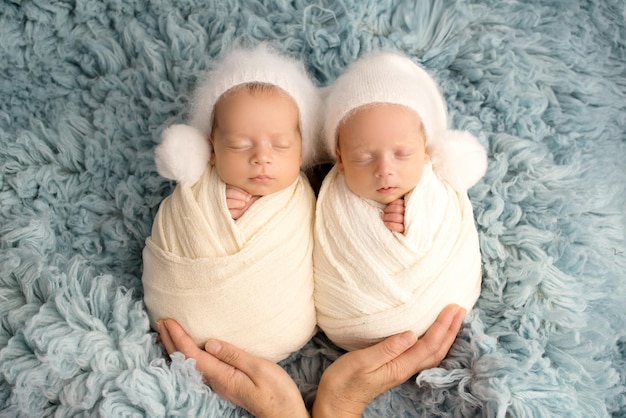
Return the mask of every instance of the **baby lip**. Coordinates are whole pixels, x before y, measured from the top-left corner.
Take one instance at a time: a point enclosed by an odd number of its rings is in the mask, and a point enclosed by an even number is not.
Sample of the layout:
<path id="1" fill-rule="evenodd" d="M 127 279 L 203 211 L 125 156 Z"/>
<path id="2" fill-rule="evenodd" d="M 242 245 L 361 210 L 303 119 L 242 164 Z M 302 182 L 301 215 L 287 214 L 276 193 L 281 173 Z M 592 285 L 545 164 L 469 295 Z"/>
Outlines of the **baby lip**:
<path id="1" fill-rule="evenodd" d="M 379 188 L 376 190 L 380 193 L 390 193 L 396 190 L 397 188 L 393 186 L 384 186 Z"/>
<path id="2" fill-rule="evenodd" d="M 257 182 L 266 182 L 271 180 L 271 177 L 268 175 L 264 174 L 260 174 L 250 178 L 250 180 Z"/>

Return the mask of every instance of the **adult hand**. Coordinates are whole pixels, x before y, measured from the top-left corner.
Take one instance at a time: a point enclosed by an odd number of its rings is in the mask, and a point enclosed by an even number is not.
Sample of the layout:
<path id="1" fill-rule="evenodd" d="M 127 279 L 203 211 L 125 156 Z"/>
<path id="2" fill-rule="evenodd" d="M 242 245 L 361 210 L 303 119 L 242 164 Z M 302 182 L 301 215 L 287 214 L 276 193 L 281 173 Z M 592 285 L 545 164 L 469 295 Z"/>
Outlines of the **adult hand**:
<path id="1" fill-rule="evenodd" d="M 404 199 L 396 199 L 388 204 L 384 209 L 382 219 L 385 225 L 392 231 L 403 233 L 405 229 L 404 225 L 404 221 L 405 203 Z"/>
<path id="2" fill-rule="evenodd" d="M 337 418 L 360 417 L 368 404 L 381 393 L 406 381 L 413 375 L 423 370 L 437 366 L 445 357 L 456 338 L 466 311 L 456 305 L 448 305 L 440 314 L 435 322 L 419 340 L 413 332 L 409 331 L 394 335 L 373 346 L 344 354 L 328 367 L 322 375 L 313 409 L 313 417 L 317 418 L 332 417 Z"/>
<path id="3" fill-rule="evenodd" d="M 227 206 L 231 215 L 234 220 L 236 220 L 242 216 L 245 212 L 260 196 L 255 196 L 251 195 L 242 189 L 230 185 L 226 185 L 226 196 Z"/>
<path id="4" fill-rule="evenodd" d="M 210 339 L 203 350 L 198 347 L 177 322 L 171 319 L 158 320 L 159 333 L 162 342 L 169 354 L 179 351 L 189 358 L 195 359 L 197 368 L 203 375 L 206 383 L 223 398 L 243 407 L 256 417 L 306 417 L 310 417 L 298 388 L 288 374 L 278 365 L 268 360 L 256 357 L 225 342 Z"/>

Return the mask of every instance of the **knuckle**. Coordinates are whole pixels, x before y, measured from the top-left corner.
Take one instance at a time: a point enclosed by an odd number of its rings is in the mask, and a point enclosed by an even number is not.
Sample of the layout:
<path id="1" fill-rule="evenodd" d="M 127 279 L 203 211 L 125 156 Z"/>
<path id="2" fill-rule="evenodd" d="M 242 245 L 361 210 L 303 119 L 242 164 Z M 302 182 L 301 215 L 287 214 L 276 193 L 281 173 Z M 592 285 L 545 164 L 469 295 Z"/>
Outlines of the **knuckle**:
<path id="1" fill-rule="evenodd" d="M 403 350 L 399 343 L 395 339 L 391 339 L 386 341 L 382 348 L 383 348 L 385 355 L 386 355 L 390 358 L 394 358 L 396 357 L 403 352 Z"/>
<path id="2" fill-rule="evenodd" d="M 394 387 L 405 382 L 412 374 L 411 371 L 405 368 L 401 367 L 401 365 L 396 362 L 389 362 L 387 370 L 387 381 L 389 387 Z"/>
<path id="3" fill-rule="evenodd" d="M 347 360 L 343 364 L 344 366 L 348 366 L 344 372 L 349 375 L 358 375 L 368 370 L 371 366 L 371 361 L 365 356 L 361 353 L 356 351 L 350 353 L 346 355 L 345 359 Z"/>
<path id="4" fill-rule="evenodd" d="M 222 361 L 228 364 L 232 364 L 236 363 L 239 359 L 240 355 L 237 351 L 224 348 L 220 354 L 222 354 L 220 356 Z"/>

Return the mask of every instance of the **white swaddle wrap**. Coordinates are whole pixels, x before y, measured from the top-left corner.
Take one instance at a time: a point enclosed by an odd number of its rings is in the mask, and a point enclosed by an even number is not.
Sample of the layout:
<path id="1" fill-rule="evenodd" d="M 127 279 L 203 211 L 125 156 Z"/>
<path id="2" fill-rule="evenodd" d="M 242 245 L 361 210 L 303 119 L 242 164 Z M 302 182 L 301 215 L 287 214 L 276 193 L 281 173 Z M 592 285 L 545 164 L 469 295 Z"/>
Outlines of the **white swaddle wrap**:
<path id="1" fill-rule="evenodd" d="M 255 355 L 278 362 L 300 348 L 315 334 L 316 326 L 313 299 L 313 270 L 312 266 L 314 195 L 305 176 L 301 174 L 293 185 L 282 191 L 260 198 L 235 222 L 226 206 L 225 185 L 209 164 L 200 180 L 192 186 L 180 183 L 172 194 L 162 202 L 153 224 L 152 236 L 147 239 L 143 255 L 144 266 L 143 275 L 144 299 L 152 324 L 163 318 L 172 318 L 178 321 L 199 346 L 203 347 L 208 338 L 219 338 Z"/>
<path id="2" fill-rule="evenodd" d="M 427 162 L 422 178 L 416 188 L 405 197 L 405 234 L 392 232 L 383 223 L 381 215 L 385 205 L 359 197 L 348 189 L 343 175 L 334 167 L 324 181 L 318 199 L 315 229 L 314 267 L 315 271 L 315 300 L 318 324 L 330 339 L 344 349 L 353 350 L 363 348 L 379 341 L 385 337 L 410 329 L 420 336 L 426 331 L 446 305 L 454 303 L 470 310 L 479 296 L 481 283 L 481 257 L 471 204 L 465 192 L 460 193 L 438 178 Z"/>

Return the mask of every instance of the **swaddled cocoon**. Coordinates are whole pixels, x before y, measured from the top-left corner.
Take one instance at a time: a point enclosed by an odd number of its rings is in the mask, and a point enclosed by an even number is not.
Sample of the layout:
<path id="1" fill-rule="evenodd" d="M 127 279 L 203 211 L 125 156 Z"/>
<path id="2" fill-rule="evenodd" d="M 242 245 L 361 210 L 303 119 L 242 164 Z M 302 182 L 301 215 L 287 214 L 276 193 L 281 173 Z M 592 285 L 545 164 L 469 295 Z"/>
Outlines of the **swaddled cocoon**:
<path id="1" fill-rule="evenodd" d="M 175 318 L 199 346 L 203 347 L 206 340 L 213 337 L 227 341 L 255 355 L 279 361 L 300 348 L 311 338 L 316 328 L 313 300 L 312 233 L 315 199 L 310 186 L 302 173 L 291 186 L 256 200 L 237 221 L 233 220 L 226 204 L 226 185 L 212 166 L 207 165 L 213 149 L 209 140 L 214 122 L 215 105 L 225 93 L 245 84 L 265 84 L 273 86 L 291 98 L 298 107 L 298 127 L 302 142 L 303 165 L 310 165 L 315 157 L 319 124 L 320 96 L 301 62 L 279 53 L 268 45 L 262 43 L 251 49 L 240 48 L 230 51 L 222 61 L 215 63 L 198 86 L 193 98 L 191 125 L 174 125 L 164 131 L 163 140 L 155 151 L 157 168 L 160 174 L 179 183 L 173 194 L 162 202 L 143 253 L 144 269 L 143 273 L 144 299 L 152 325 L 161 318 Z"/>
<path id="2" fill-rule="evenodd" d="M 152 323 L 161 318 L 175 318 L 201 348 L 209 337 L 227 341 L 252 354 L 278 362 L 303 346 L 314 335 L 316 324 L 313 300 L 312 233 L 315 197 L 305 177 L 301 175 L 291 187 L 259 199 L 236 222 L 232 218 L 226 205 L 225 186 L 211 166 L 207 165 L 205 172 L 195 185 L 179 184 L 172 195 L 163 201 L 153 224 L 152 235 L 147 240 L 143 255 L 144 264 L 143 281 L 145 303 Z"/>
<path id="3" fill-rule="evenodd" d="M 315 229 L 316 246 L 314 252 L 315 284 L 315 301 L 319 326 L 331 340 L 344 349 L 353 350 L 367 347 L 390 335 L 411 329 L 421 336 L 447 304 L 456 303 L 469 310 L 478 298 L 481 284 L 481 257 L 471 204 L 465 192 L 458 192 L 437 177 L 430 164 L 425 164 L 423 177 L 417 187 L 405 197 L 405 234 L 391 232 L 380 219 L 384 205 L 355 195 L 348 189 L 343 175 L 334 167 L 324 181 L 318 199 Z"/>
<path id="4" fill-rule="evenodd" d="M 422 177 L 414 189 L 405 195 L 404 234 L 390 231 L 381 219 L 385 205 L 356 195 L 347 186 L 344 175 L 335 166 L 324 181 L 319 194 L 316 213 L 314 263 L 315 275 L 315 301 L 319 326 L 333 342 L 347 350 L 363 348 L 393 334 L 411 329 L 420 336 L 428 329 L 445 306 L 454 303 L 470 310 L 479 296 L 481 284 L 481 257 L 471 204 L 466 193 L 485 173 L 487 162 L 485 150 L 470 132 L 449 130 L 446 105 L 438 86 L 428 72 L 401 54 L 387 51 L 376 51 L 357 60 L 335 81 L 326 98 L 324 125 L 324 142 L 328 153 L 334 153 L 338 143 L 338 127 L 355 110 L 371 104 L 391 104 L 404 106 L 418 115 L 423 129 L 429 162 L 425 163 Z"/>

